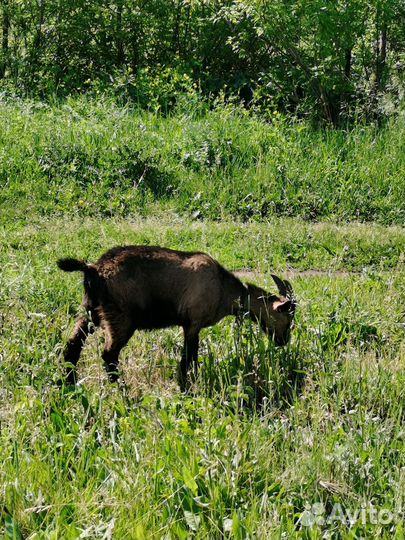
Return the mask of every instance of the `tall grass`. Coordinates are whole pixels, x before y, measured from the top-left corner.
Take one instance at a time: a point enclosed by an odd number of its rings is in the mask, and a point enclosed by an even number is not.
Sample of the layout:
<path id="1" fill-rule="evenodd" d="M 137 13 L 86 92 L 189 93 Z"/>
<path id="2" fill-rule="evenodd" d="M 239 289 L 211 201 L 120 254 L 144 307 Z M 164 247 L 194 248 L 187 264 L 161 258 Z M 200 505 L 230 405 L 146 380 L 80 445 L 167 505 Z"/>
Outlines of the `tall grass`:
<path id="1" fill-rule="evenodd" d="M 203 332 L 199 373 L 192 396 L 181 395 L 175 381 L 182 339 L 179 329 L 136 333 L 122 355 L 123 387 L 108 384 L 99 358 L 102 345 L 99 334 L 89 341 L 78 369 L 82 383 L 75 391 L 54 387 L 62 368 L 61 350 L 73 323 L 82 292 L 81 279 L 58 272 L 54 260 L 63 253 L 95 258 L 106 245 L 123 242 L 164 243 L 173 247 L 203 247 L 220 256 L 220 245 L 227 265 L 233 269 L 246 265 L 239 252 L 248 256 L 248 238 L 267 238 L 267 224 L 195 224 L 158 219 L 130 223 L 99 220 L 75 221 L 65 218 L 22 227 L 12 226 L 1 231 L 0 265 L 1 358 L 0 369 L 0 536 L 8 539 L 89 538 L 109 539 L 180 538 L 341 538 L 403 538 L 402 511 L 404 452 L 403 422 L 404 374 L 403 308 L 405 297 L 402 263 L 398 259 L 385 267 L 379 267 L 378 245 L 401 245 L 400 229 L 326 225 L 311 225 L 288 219 L 277 224 L 267 248 L 255 252 L 256 282 L 271 289 L 270 269 L 284 274 L 286 263 L 283 247 L 291 237 L 292 247 L 307 238 L 306 254 L 316 267 L 320 236 L 331 253 L 337 237 L 350 245 L 367 245 L 374 238 L 374 264 L 360 273 L 348 272 L 362 267 L 362 250 L 353 250 L 361 259 L 337 259 L 341 273 L 330 275 L 297 274 L 291 278 L 300 304 L 293 339 L 288 349 L 276 349 L 256 327 L 247 322 L 238 328 L 231 319 Z M 325 520 L 337 502 L 350 513 L 360 508 L 388 509 L 394 515 L 390 522 L 356 519 Z M 303 517 L 320 505 L 324 512 L 309 524 Z M 331 265 L 320 257 L 318 267 Z M 305 259 L 296 267 L 305 269 Z"/>
<path id="2" fill-rule="evenodd" d="M 320 131 L 275 117 L 267 122 L 245 111 L 224 105 L 206 111 L 190 104 L 167 118 L 116 105 L 112 102 L 77 99 L 54 105 L 28 102 L 0 104 L 0 537 L 8 539 L 138 539 L 353 538 L 403 539 L 404 444 L 404 228 L 404 120 L 399 118 L 383 128 L 358 126 L 348 131 Z M 175 377 L 183 339 L 179 329 L 135 334 L 121 356 L 121 386 L 108 384 L 100 359 L 103 343 L 99 333 L 89 340 L 79 365 L 80 385 L 75 389 L 55 386 L 63 370 L 62 349 L 73 324 L 82 293 L 81 277 L 59 273 L 54 262 L 62 255 L 94 260 L 110 246 L 125 243 L 160 244 L 173 248 L 205 250 L 246 278 L 272 291 L 271 271 L 290 276 L 300 304 L 292 341 L 286 349 L 278 349 L 252 324 L 226 320 L 202 333 L 199 373 L 190 396 L 180 394 Z M 342 221 L 376 221 L 380 223 L 334 223 Z"/>
<path id="3" fill-rule="evenodd" d="M 72 99 L 60 104 L 50 105 L 28 102 L 3 102 L 0 107 L 0 156 L 1 212 L 3 221 L 13 218 L 30 220 L 32 216 L 46 216 L 65 213 L 81 215 L 122 216 L 151 213 L 156 205 L 200 218 L 215 219 L 231 217 L 262 220 L 274 215 L 298 216 L 310 220 L 320 219 L 375 221 L 386 224 L 403 223 L 405 217 L 403 201 L 405 197 L 405 125 L 402 117 L 381 128 L 360 125 L 347 131 L 317 130 L 304 123 L 291 123 L 277 115 L 266 121 L 237 107 L 222 104 L 210 111 L 191 106 L 166 117 L 118 106 L 106 99 L 95 103 L 84 99 Z"/>

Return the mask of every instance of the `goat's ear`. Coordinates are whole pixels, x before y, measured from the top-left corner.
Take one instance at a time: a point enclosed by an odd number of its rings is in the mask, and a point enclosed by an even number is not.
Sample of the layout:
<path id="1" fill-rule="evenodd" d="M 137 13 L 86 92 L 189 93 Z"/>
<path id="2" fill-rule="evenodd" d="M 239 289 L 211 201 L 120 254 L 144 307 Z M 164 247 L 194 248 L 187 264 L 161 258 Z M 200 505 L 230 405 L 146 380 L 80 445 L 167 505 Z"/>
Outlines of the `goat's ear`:
<path id="1" fill-rule="evenodd" d="M 273 304 L 273 309 L 278 312 L 283 313 L 291 311 L 292 307 L 292 302 L 291 300 L 287 300 L 283 301 L 276 300 Z"/>

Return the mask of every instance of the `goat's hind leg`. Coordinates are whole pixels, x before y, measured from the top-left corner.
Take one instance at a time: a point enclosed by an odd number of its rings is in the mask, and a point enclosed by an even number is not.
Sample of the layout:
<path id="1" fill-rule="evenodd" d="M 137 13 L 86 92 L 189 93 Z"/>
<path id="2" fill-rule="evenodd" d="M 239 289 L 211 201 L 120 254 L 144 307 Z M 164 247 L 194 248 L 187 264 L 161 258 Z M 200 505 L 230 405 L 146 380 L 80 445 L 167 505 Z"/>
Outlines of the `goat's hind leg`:
<path id="1" fill-rule="evenodd" d="M 66 373 L 66 379 L 69 384 L 76 384 L 76 366 L 78 361 L 84 344 L 89 334 L 94 333 L 94 324 L 86 317 L 81 317 L 76 323 L 73 333 L 66 346 L 64 353 L 64 358 L 65 362 L 74 365 L 67 367 Z"/>
<path id="2" fill-rule="evenodd" d="M 180 388 L 182 392 L 186 392 L 188 389 L 188 371 L 192 365 L 195 376 L 197 372 L 197 368 L 199 340 L 199 332 L 200 331 L 188 328 L 184 328 L 184 346 L 180 365 L 179 376 L 178 376 Z"/>

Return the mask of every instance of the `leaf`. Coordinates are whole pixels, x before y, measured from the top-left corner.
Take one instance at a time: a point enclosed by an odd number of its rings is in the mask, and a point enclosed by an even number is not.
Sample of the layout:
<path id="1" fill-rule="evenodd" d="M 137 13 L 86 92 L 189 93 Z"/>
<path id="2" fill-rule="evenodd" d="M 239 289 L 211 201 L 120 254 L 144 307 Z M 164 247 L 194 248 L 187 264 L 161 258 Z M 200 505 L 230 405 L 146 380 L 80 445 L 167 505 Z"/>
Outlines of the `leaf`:
<path id="1" fill-rule="evenodd" d="M 184 516 L 187 524 L 190 529 L 194 531 L 197 531 L 199 527 L 201 519 L 199 515 L 194 513 L 190 511 L 185 510 L 184 512 Z"/>
<path id="2" fill-rule="evenodd" d="M 23 540 L 23 535 L 18 525 L 12 516 L 8 514 L 6 514 L 4 521 L 4 526 L 5 524 L 4 531 L 5 533 L 4 538 L 7 540 Z"/>
<path id="3" fill-rule="evenodd" d="M 240 539 L 243 537 L 240 519 L 238 514 L 236 510 L 235 510 L 233 515 L 232 522 L 232 532 L 235 538 L 236 539 Z"/>
<path id="4" fill-rule="evenodd" d="M 198 490 L 198 486 L 195 480 L 190 471 L 187 467 L 184 466 L 182 470 L 183 479 L 186 486 L 194 495 L 197 495 Z"/>
<path id="5" fill-rule="evenodd" d="M 282 491 L 282 487 L 280 482 L 277 481 L 272 484 L 272 485 L 268 487 L 267 492 L 268 495 L 272 495 L 277 494 L 281 491 Z M 295 370 L 294 371 L 298 373 L 303 372 L 301 373 L 306 373 L 305 371 Z"/>
<path id="6" fill-rule="evenodd" d="M 140 523 L 138 523 L 135 528 L 135 537 L 138 538 L 146 538 L 146 535 L 145 530 L 142 524 Z"/>
<path id="7" fill-rule="evenodd" d="M 52 423 L 54 427 L 57 432 L 62 431 L 63 431 L 64 425 L 63 419 L 62 418 L 60 414 L 54 411 L 55 412 L 52 412 L 50 416 Z"/>

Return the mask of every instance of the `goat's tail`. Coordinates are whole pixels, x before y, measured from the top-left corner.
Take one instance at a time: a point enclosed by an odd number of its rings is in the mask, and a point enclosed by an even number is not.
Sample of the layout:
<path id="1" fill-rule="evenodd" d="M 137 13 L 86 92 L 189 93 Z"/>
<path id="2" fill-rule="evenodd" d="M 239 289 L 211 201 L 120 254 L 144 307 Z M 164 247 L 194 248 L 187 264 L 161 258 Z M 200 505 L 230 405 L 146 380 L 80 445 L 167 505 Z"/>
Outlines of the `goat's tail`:
<path id="1" fill-rule="evenodd" d="M 59 259 L 57 262 L 57 266 L 62 270 L 67 272 L 71 272 L 78 271 L 86 272 L 90 269 L 89 268 L 88 264 L 84 261 L 71 258 L 67 258 L 63 259 Z"/>
<path id="2" fill-rule="evenodd" d="M 99 277 L 97 269 L 94 264 L 90 263 L 86 263 L 85 261 L 72 258 L 67 258 L 63 259 L 59 259 L 57 262 L 57 266 L 62 270 L 67 272 L 71 272 L 80 271 L 84 272 L 85 277 L 85 281 L 90 285 L 90 281 L 94 285 L 99 283 Z"/>
<path id="3" fill-rule="evenodd" d="M 86 308 L 90 311 L 94 310 L 99 304 L 99 296 L 104 287 L 104 283 L 99 275 L 96 267 L 94 264 L 72 258 L 66 258 L 57 260 L 57 266 L 62 270 L 68 272 L 82 271 L 84 274 L 84 286 L 87 297 L 85 302 Z M 95 317 L 94 312 L 92 317 Z"/>

